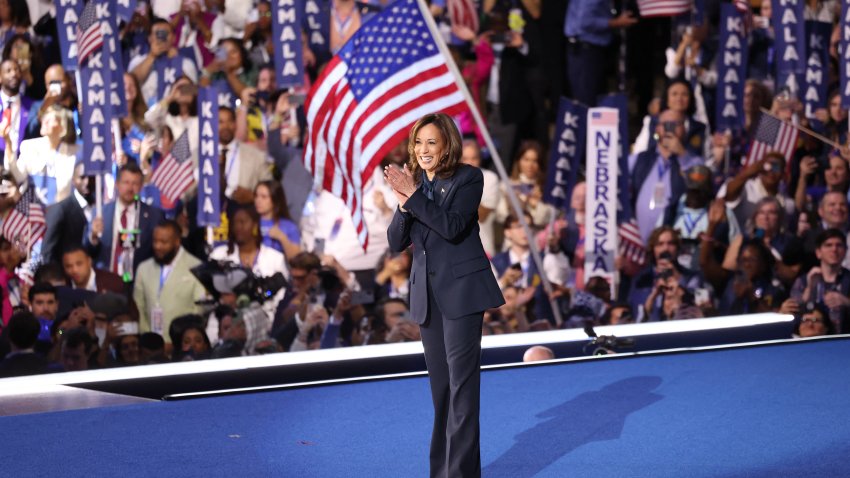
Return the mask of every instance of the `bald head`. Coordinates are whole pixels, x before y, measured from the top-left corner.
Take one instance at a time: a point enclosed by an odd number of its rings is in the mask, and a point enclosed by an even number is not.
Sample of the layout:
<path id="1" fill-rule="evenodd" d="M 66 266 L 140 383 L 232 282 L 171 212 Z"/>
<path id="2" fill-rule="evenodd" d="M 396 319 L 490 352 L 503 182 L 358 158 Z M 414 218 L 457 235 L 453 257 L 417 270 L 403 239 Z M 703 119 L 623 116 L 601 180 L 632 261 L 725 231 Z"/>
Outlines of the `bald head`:
<path id="1" fill-rule="evenodd" d="M 543 346 L 534 346 L 525 351 L 523 358 L 523 362 L 531 362 L 547 360 L 551 360 L 555 358 L 554 352 L 547 347 Z"/>
<path id="2" fill-rule="evenodd" d="M 65 81 L 65 70 L 61 64 L 54 64 L 47 68 L 44 75 L 45 83 L 49 85 L 52 82 L 57 81 L 61 82 Z"/>

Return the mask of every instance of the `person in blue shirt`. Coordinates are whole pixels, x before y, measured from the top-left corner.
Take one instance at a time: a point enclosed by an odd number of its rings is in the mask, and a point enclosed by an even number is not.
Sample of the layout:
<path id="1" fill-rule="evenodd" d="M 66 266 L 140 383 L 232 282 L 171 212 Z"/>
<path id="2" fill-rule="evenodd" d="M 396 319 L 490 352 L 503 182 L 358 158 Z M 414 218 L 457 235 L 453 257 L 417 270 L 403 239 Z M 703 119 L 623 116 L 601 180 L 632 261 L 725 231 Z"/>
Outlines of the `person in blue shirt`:
<path id="1" fill-rule="evenodd" d="M 573 0 L 569 2 L 566 14 L 564 32 L 567 39 L 567 76 L 570 87 L 571 97 L 588 106 L 596 106 L 597 98 L 606 82 L 605 78 L 606 62 L 601 60 L 608 57 L 606 49 L 613 42 L 613 30 L 632 26 L 638 22 L 631 11 L 624 11 L 616 17 L 612 17 L 611 2 L 607 0 Z"/>
<path id="2" fill-rule="evenodd" d="M 260 216 L 260 233 L 262 237 L 263 244 L 283 253 L 287 258 L 291 258 L 301 252 L 300 241 L 300 232 L 297 226 L 292 220 L 288 210 L 285 193 L 280 183 L 276 181 L 267 180 L 259 182 L 254 191 L 254 205 Z"/>

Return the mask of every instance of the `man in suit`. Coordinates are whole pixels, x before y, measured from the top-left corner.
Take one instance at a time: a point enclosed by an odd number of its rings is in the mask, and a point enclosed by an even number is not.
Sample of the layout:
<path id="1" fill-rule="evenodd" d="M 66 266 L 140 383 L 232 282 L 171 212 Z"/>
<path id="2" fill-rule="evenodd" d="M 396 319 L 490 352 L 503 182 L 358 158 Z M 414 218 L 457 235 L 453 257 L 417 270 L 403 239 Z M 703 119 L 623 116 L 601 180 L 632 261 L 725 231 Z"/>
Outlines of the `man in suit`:
<path id="1" fill-rule="evenodd" d="M 189 270 L 202 262 L 181 247 L 181 229 L 175 221 L 164 220 L 153 230 L 153 257 L 143 262 L 138 268 L 133 295 L 140 314 L 140 332 L 154 332 L 160 334 L 168 341 L 170 336 L 163 331 L 168 331 L 173 319 L 182 315 L 200 313 L 200 307 L 194 303 L 207 295 L 202 285 Z"/>
<path id="2" fill-rule="evenodd" d="M 85 244 L 90 256 L 95 259 L 95 267 L 111 271 L 121 276 L 127 275 L 131 278 L 139 264 L 153 255 L 152 244 L 153 229 L 163 218 L 163 212 L 158 208 L 152 207 L 138 200 L 143 181 L 143 175 L 138 165 L 129 161 L 119 169 L 115 185 L 117 200 L 103 206 L 103 217 L 97 217 L 93 220 L 85 237 Z M 131 231 L 130 240 L 124 240 L 128 237 L 123 231 Z"/>
<path id="3" fill-rule="evenodd" d="M 47 207 L 46 214 L 46 232 L 42 244 L 42 256 L 46 262 L 61 263 L 63 252 L 72 248 L 83 244 L 83 239 L 87 225 L 92 220 L 95 197 L 90 183 L 93 178 L 84 175 L 84 164 L 80 161 L 75 167 L 73 181 L 74 190 L 70 196 L 56 204 Z"/>
<path id="4" fill-rule="evenodd" d="M 15 155 L 19 152 L 20 143 L 28 137 L 28 124 L 33 117 L 37 115 L 36 111 L 33 106 L 33 100 L 20 94 L 20 87 L 22 79 L 22 73 L 20 67 L 16 61 L 9 59 L 0 63 L 0 117 L 9 119 L 11 126 L 10 135 L 12 144 L 11 149 Z M 5 151 L 8 146 L 5 140 L 0 139 L 0 148 L 5 158 Z"/>
<path id="5" fill-rule="evenodd" d="M 38 374 L 47 372 L 47 360 L 33 351 L 42 325 L 31 312 L 25 311 L 14 314 L 7 325 L 8 337 L 11 347 L 11 351 L 0 363 L 0 378 Z"/>
<path id="6" fill-rule="evenodd" d="M 493 275 L 479 236 L 477 213 L 483 189 L 483 176 L 479 169 L 461 163 L 461 137 L 451 117 L 440 113 L 426 115 L 415 124 L 410 135 L 411 153 L 416 159 L 411 173 L 405 165 L 404 172 L 390 166 L 385 169 L 386 178 L 401 206 L 395 213 L 388 231 L 390 251 L 400 252 L 413 244 L 414 255 L 410 281 L 410 302 L 411 318 L 420 324 L 434 407 L 434 425 L 431 442 L 430 463 L 431 476 L 481 476 L 479 416 L 480 400 L 480 341 L 484 311 L 504 304 L 504 298 Z"/>
<path id="7" fill-rule="evenodd" d="M 253 204 L 254 189 L 260 181 L 272 179 L 270 171 L 263 151 L 235 139 L 236 125 L 236 119 L 235 112 L 230 107 L 219 107 L 220 171 L 220 178 L 224 199 L 227 203 L 229 213 L 235 206 Z"/>
<path id="8" fill-rule="evenodd" d="M 492 263 L 502 287 L 512 285 L 521 288 L 536 286 L 539 281 L 538 271 L 530 251 L 529 239 L 517 217 L 511 213 L 504 223 L 504 235 L 510 242 L 510 249 L 493 256 Z M 525 213 L 525 219 L 528 224 L 532 224 L 531 217 Z M 513 267 L 518 265 L 519 269 Z"/>
<path id="9" fill-rule="evenodd" d="M 120 276 L 107 270 L 95 269 L 92 264 L 92 260 L 82 245 L 65 249 L 61 262 L 67 279 L 67 285 L 74 289 L 86 290 L 98 293 L 104 293 L 109 292 L 121 295 L 126 295 L 126 287 Z"/>

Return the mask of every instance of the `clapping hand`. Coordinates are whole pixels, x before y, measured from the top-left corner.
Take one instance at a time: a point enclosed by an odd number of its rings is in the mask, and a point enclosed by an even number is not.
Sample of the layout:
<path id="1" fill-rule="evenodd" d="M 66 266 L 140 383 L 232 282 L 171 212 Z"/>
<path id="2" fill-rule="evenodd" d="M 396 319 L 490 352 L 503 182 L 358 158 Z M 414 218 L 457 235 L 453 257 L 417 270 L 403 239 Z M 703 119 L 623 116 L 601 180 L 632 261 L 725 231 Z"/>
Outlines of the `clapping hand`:
<path id="1" fill-rule="evenodd" d="M 384 170 L 384 175 L 385 179 L 392 189 L 398 200 L 399 204 L 404 204 L 416 190 L 416 184 L 411 173 L 406 164 L 401 169 L 391 166 L 386 166 Z"/>

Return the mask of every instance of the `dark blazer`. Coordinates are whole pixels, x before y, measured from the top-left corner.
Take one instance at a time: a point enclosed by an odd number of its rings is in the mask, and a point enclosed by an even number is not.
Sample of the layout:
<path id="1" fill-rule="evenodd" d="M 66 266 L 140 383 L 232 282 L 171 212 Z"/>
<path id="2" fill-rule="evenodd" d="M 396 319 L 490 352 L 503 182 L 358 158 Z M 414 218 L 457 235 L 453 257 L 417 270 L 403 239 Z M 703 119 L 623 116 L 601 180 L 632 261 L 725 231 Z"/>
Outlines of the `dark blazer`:
<path id="1" fill-rule="evenodd" d="M 461 165 L 451 178 L 435 180 L 433 201 L 429 200 L 419 187 L 403 205 L 407 212 L 396 210 L 388 231 L 389 249 L 398 253 L 413 244 L 413 259 L 410 282 L 410 303 L 411 317 L 421 324 L 426 320 L 429 285 L 444 316 L 450 320 L 503 305 L 504 299 L 494 276 L 480 240 L 477 212 L 483 189 L 483 175 L 478 168 Z"/>
<path id="2" fill-rule="evenodd" d="M 496 272 L 499 277 L 512 265 L 510 262 L 510 256 L 508 251 L 504 251 L 492 257 L 491 261 Z M 539 274 L 537 268 L 536 264 L 531 254 L 529 254 L 525 264 L 527 273 L 526 274 L 529 282 L 533 282 L 532 278 Z M 532 285 L 531 283 L 523 285 L 528 286 Z"/>
<path id="3" fill-rule="evenodd" d="M 115 209 L 116 205 L 114 201 L 103 206 L 103 219 L 104 231 L 100 241 L 96 246 L 90 243 L 90 225 L 84 235 L 85 245 L 89 252 L 90 256 L 94 258 L 94 268 L 111 270 L 111 256 Z M 139 228 L 141 232 L 139 247 L 134 254 L 134 272 L 140 263 L 152 257 L 152 236 L 153 230 L 164 218 L 162 210 L 140 202 Z"/>
<path id="4" fill-rule="evenodd" d="M 42 246 L 42 254 L 46 261 L 61 263 L 62 254 L 68 247 L 82 245 L 87 224 L 87 219 L 73 192 L 70 196 L 60 202 L 47 207 L 46 214 L 46 231 Z"/>
<path id="5" fill-rule="evenodd" d="M 21 353 L 6 358 L 0 362 L 0 378 L 7 377 L 13 377 L 46 373 L 48 364 L 47 360 L 43 357 L 34 353 Z"/>

